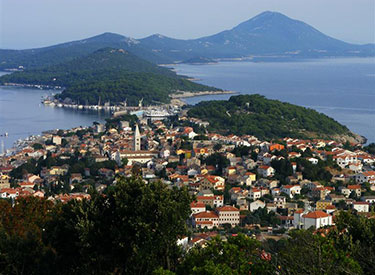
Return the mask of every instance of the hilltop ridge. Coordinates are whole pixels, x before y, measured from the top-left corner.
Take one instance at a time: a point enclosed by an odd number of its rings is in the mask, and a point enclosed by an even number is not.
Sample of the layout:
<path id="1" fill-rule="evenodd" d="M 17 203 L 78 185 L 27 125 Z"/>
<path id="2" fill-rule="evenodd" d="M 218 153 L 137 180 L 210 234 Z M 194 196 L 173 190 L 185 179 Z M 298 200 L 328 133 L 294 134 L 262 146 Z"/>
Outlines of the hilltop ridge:
<path id="1" fill-rule="evenodd" d="M 375 56 L 375 44 L 357 45 L 344 42 L 326 35 L 315 28 L 301 21 L 293 19 L 278 12 L 265 11 L 250 19 L 243 22 L 232 28 L 209 36 L 189 40 L 171 38 L 158 33 L 141 39 L 136 39 L 118 34 L 108 32 L 89 38 L 36 49 L 18 50 L 0 50 L 0 70 L 38 68 L 68 61 L 94 52 L 99 49 L 107 47 L 124 49 L 148 61 L 159 64 L 176 63 L 196 57 L 221 59 L 226 58 L 247 58 L 257 56 L 274 56 L 290 58 L 312 58 L 338 56 Z"/>

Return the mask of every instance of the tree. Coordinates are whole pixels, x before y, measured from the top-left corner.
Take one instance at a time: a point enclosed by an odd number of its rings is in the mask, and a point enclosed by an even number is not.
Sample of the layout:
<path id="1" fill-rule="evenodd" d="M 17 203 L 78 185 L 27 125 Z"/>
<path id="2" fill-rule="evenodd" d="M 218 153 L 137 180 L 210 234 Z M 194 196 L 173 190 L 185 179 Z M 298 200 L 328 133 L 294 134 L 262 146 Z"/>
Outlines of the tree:
<path id="1" fill-rule="evenodd" d="M 34 143 L 32 146 L 34 150 L 38 150 L 43 149 L 43 145 L 39 143 Z"/>
<path id="2" fill-rule="evenodd" d="M 235 237 L 230 237 L 226 243 L 219 238 L 215 238 L 207 244 L 205 248 L 195 247 L 190 250 L 188 254 L 184 257 L 183 261 L 177 271 L 177 274 L 250 274 L 271 274 L 272 267 L 269 262 L 269 255 L 262 251 L 260 242 L 257 241 L 240 233 Z"/>
<path id="3" fill-rule="evenodd" d="M 372 274 L 375 261 L 375 220 L 360 216 L 347 211 L 343 211 L 338 215 L 337 215 L 335 220 L 336 228 L 330 232 L 329 236 L 334 242 L 335 246 L 347 252 L 345 253 L 358 262 L 365 274 Z"/>
<path id="4" fill-rule="evenodd" d="M 229 166 L 230 163 L 228 159 L 223 155 L 219 153 L 215 153 L 205 158 L 204 161 L 205 164 L 215 166 L 216 168 L 216 173 L 220 175 L 221 175 L 223 169 Z"/>
<path id="5" fill-rule="evenodd" d="M 216 143 L 213 147 L 214 151 L 218 151 L 222 148 L 222 144 L 218 143 Z"/>
<path id="6" fill-rule="evenodd" d="M 19 198 L 15 201 L 14 207 L 9 201 L 0 200 L 0 269 L 2 274 L 50 274 L 47 270 L 51 270 L 54 259 L 52 249 L 44 245 L 42 239 L 43 229 L 48 221 L 52 218 L 50 212 L 53 206 L 52 202 L 42 199 L 31 197 Z"/>
<path id="7" fill-rule="evenodd" d="M 122 158 L 121 161 L 122 166 L 126 166 L 128 163 L 128 159 L 126 158 Z"/>
<path id="8" fill-rule="evenodd" d="M 81 202 L 73 201 L 56 209 L 54 215 L 55 219 L 50 223 L 47 229 L 47 240 L 50 240 L 50 245 L 55 248 L 58 256 L 57 266 L 66 272 L 76 271 L 84 273 L 148 274 L 160 266 L 173 271 L 176 267 L 178 259 L 182 254 L 176 240 L 187 233 L 186 222 L 190 214 L 190 197 L 186 189 L 170 189 L 164 184 L 160 182 L 155 182 L 147 184 L 139 177 L 133 177 L 129 179 L 120 178 L 115 187 L 111 189 L 106 196 L 96 195 L 89 201 L 85 200 Z"/>
<path id="9" fill-rule="evenodd" d="M 336 248 L 331 239 L 328 238 L 319 234 L 313 234 L 313 232 L 309 230 L 295 230 L 290 233 L 291 238 L 284 243 L 285 246 L 277 253 L 277 262 L 273 262 L 276 266 L 280 266 L 281 270 L 281 274 L 361 274 L 362 272 L 361 266 L 353 258 L 347 257 L 346 251 Z"/>

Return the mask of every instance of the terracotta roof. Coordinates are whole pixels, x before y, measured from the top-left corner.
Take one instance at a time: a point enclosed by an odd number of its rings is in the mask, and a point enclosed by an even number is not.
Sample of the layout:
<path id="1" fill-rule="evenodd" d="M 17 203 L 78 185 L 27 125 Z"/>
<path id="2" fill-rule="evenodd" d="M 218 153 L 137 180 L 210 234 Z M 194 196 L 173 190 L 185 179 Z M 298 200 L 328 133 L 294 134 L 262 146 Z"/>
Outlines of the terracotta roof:
<path id="1" fill-rule="evenodd" d="M 202 212 L 192 215 L 196 218 L 218 218 L 217 214 L 215 212 L 207 211 L 206 212 Z"/>
<path id="2" fill-rule="evenodd" d="M 359 185 L 348 185 L 347 188 L 350 189 L 361 189 L 361 186 Z"/>
<path id="3" fill-rule="evenodd" d="M 329 217 L 330 215 L 322 211 L 313 211 L 315 212 L 310 212 L 302 217 L 307 218 L 317 219 L 320 218 Z"/>
<path id="4" fill-rule="evenodd" d="M 226 206 L 221 207 L 217 208 L 217 211 L 239 211 L 239 209 L 235 208 L 236 207 L 226 205 Z"/>
<path id="5" fill-rule="evenodd" d="M 192 202 L 190 205 L 191 208 L 195 208 L 198 207 L 203 208 L 201 207 L 205 208 L 205 204 L 200 202 Z"/>

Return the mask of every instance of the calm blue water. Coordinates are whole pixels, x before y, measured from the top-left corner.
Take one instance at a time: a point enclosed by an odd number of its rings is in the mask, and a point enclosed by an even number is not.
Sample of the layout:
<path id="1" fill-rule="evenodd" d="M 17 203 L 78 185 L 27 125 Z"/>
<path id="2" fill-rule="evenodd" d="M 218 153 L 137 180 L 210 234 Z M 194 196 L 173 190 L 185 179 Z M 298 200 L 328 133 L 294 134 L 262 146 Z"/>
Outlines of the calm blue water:
<path id="1" fill-rule="evenodd" d="M 375 58 L 370 59 L 332 59 L 293 63 L 261 63 L 239 62 L 225 62 L 213 65 L 179 65 L 175 67 L 179 73 L 200 79 L 201 83 L 243 93 L 259 93 L 271 98 L 313 108 L 334 118 L 338 121 L 348 126 L 351 130 L 367 137 L 370 141 L 375 142 Z M 5 148 L 10 148 L 15 140 L 32 135 L 39 134 L 43 131 L 57 128 L 66 129 L 78 126 L 89 126 L 95 121 L 103 121 L 109 114 L 92 111 L 87 111 L 66 109 L 43 106 L 40 102 L 42 96 L 56 92 L 52 91 L 6 87 L 0 87 L 0 135 L 6 132 L 10 133 L 7 138 L 0 137 L 0 143 L 5 142 Z M 219 96 L 205 96 L 186 99 L 187 103 L 194 104 L 202 100 L 221 99 L 227 99 L 230 95 L 221 95 Z"/>
<path id="2" fill-rule="evenodd" d="M 56 91 L 6 87 L 0 87 L 0 136 L 8 131 L 9 137 L 0 137 L 0 144 L 4 141 L 5 149 L 10 148 L 17 139 L 21 139 L 31 135 L 36 135 L 46 130 L 57 129 L 67 129 L 79 126 L 89 126 L 95 121 L 103 121 L 110 114 L 94 111 L 89 111 L 48 107 L 41 104 L 41 97 L 49 94 L 56 93 Z M 1 153 L 1 145 L 0 152 Z"/>
<path id="3" fill-rule="evenodd" d="M 375 142 L 375 58 L 349 58 L 345 59 L 329 59 L 299 62 L 256 63 L 246 62 L 224 62 L 212 65 L 179 65 L 175 67 L 177 72 L 191 77 L 198 78 L 200 83 L 238 92 L 242 94 L 249 94 L 258 93 L 272 99 L 277 99 L 299 105 L 313 108 L 330 116 L 348 127 L 353 131 L 368 138 L 369 142 Z M 221 95 L 219 96 L 204 96 L 185 99 L 188 104 L 195 104 L 203 100 L 226 99 L 231 95 Z"/>

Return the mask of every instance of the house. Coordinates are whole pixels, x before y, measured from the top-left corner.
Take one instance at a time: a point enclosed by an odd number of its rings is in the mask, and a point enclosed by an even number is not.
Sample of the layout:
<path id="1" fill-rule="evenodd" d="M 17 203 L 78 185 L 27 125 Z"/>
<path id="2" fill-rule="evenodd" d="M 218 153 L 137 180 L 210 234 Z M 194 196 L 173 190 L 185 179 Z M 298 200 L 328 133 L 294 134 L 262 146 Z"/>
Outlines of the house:
<path id="1" fill-rule="evenodd" d="M 212 211 L 207 211 L 198 213 L 192 215 L 192 223 L 193 227 L 203 228 L 212 229 L 213 227 L 217 227 L 219 224 L 219 217 L 216 212 Z"/>
<path id="2" fill-rule="evenodd" d="M 360 201 L 362 202 L 353 202 L 352 204 L 352 208 L 357 211 L 360 212 L 369 212 L 370 206 L 371 205 L 367 202 Z"/>
<path id="3" fill-rule="evenodd" d="M 208 205 L 213 208 L 215 207 L 219 207 L 223 206 L 224 202 L 224 198 L 223 195 L 213 195 L 211 196 L 197 196 L 197 202 L 204 203 L 202 204 Z"/>
<path id="4" fill-rule="evenodd" d="M 349 164 L 349 169 L 356 173 L 358 173 L 362 171 L 363 167 L 363 165 L 362 164 L 358 162 L 359 163 L 353 163 Z"/>
<path id="5" fill-rule="evenodd" d="M 11 198 L 13 199 L 17 197 L 18 195 L 19 197 L 19 191 L 15 189 L 11 188 L 2 188 L 0 191 L 0 197 L 3 198 Z"/>
<path id="6" fill-rule="evenodd" d="M 143 164 L 148 162 L 157 157 L 158 156 L 158 152 L 150 151 L 139 150 L 135 151 L 129 150 L 123 150 L 121 151 L 117 151 L 111 154 L 111 159 L 116 161 L 118 165 L 121 165 L 124 158 L 128 159 L 128 165 L 131 165 L 135 163 L 139 163 Z"/>
<path id="7" fill-rule="evenodd" d="M 316 209 L 319 210 L 323 210 L 327 209 L 327 207 L 332 205 L 332 201 L 328 200 L 320 200 L 316 202 Z"/>
<path id="8" fill-rule="evenodd" d="M 345 168 L 350 164 L 357 163 L 358 161 L 356 156 L 354 155 L 347 154 L 343 154 L 341 155 L 337 155 L 332 158 L 336 161 L 336 162 L 341 168 Z"/>
<path id="9" fill-rule="evenodd" d="M 354 192 L 357 197 L 360 197 L 361 195 L 361 186 L 359 185 L 349 185 L 346 187 L 341 187 L 341 192 L 344 196 L 349 197 L 352 192 Z"/>
<path id="10" fill-rule="evenodd" d="M 363 196 L 362 198 L 361 196 L 361 201 L 363 201 L 367 202 L 371 204 L 374 204 L 375 202 L 375 196 Z"/>
<path id="11" fill-rule="evenodd" d="M 256 174 L 250 172 L 246 172 L 245 174 L 245 178 L 246 186 L 251 186 L 252 184 L 252 183 L 256 181 Z"/>
<path id="12" fill-rule="evenodd" d="M 62 138 L 59 136 L 53 136 L 52 141 L 53 144 L 57 145 L 61 145 L 62 143 Z"/>
<path id="13" fill-rule="evenodd" d="M 356 182 L 360 184 L 363 183 L 367 182 L 371 184 L 375 184 L 375 171 L 365 171 L 367 172 L 363 172 L 356 175 L 355 178 Z"/>
<path id="14" fill-rule="evenodd" d="M 72 173 L 70 179 L 69 183 L 72 184 L 75 182 L 79 183 L 80 182 L 82 181 L 82 175 L 79 173 Z"/>
<path id="15" fill-rule="evenodd" d="M 10 188 L 10 181 L 9 183 L 10 177 L 7 175 L 0 175 L 0 189 L 6 188 Z"/>
<path id="16" fill-rule="evenodd" d="M 206 211 L 206 207 L 204 203 L 196 202 L 192 202 L 190 205 L 191 212 L 192 214 L 196 214 L 199 213 L 204 212 Z"/>
<path id="17" fill-rule="evenodd" d="M 249 193 L 249 198 L 253 200 L 256 200 L 262 197 L 262 191 L 260 189 L 256 188 L 252 188 Z"/>
<path id="18" fill-rule="evenodd" d="M 270 177 L 274 176 L 275 170 L 275 169 L 270 166 L 262 165 L 264 166 L 259 166 L 257 170 L 258 174 L 259 174 L 263 177 Z"/>
<path id="19" fill-rule="evenodd" d="M 284 208 L 286 203 L 286 197 L 282 196 L 276 196 L 278 195 L 274 196 L 274 203 L 277 208 Z"/>
<path id="20" fill-rule="evenodd" d="M 211 189 L 220 190 L 224 190 L 225 186 L 225 180 L 223 177 L 210 175 L 205 175 L 200 181 L 200 190 L 207 190 Z"/>
<path id="21" fill-rule="evenodd" d="M 284 149 L 285 147 L 284 145 L 280 144 L 273 144 L 269 145 L 269 151 L 271 151 L 271 152 L 275 150 L 278 151 L 280 151 Z"/>
<path id="22" fill-rule="evenodd" d="M 49 175 L 66 175 L 68 172 L 68 167 L 62 166 L 61 167 L 57 166 L 53 166 L 48 172 L 49 172 Z"/>
<path id="23" fill-rule="evenodd" d="M 308 229 L 312 226 L 315 230 L 321 227 L 328 226 L 332 225 L 332 216 L 322 211 L 318 210 L 319 211 L 308 212 L 310 213 L 305 214 L 301 211 L 295 211 L 294 214 L 294 226 L 298 229 Z"/>
<path id="24" fill-rule="evenodd" d="M 318 198 L 320 200 L 324 200 L 328 194 L 332 192 L 333 190 L 333 188 L 331 187 L 318 187 L 312 190 L 311 191 L 311 196 L 314 198 Z"/>
<path id="25" fill-rule="evenodd" d="M 185 127 L 183 133 L 183 135 L 188 137 L 189 139 L 193 139 L 194 137 L 198 135 L 198 134 L 195 133 L 192 127 Z"/>
<path id="26" fill-rule="evenodd" d="M 225 224 L 229 224 L 234 227 L 240 223 L 240 218 L 239 216 L 240 210 L 232 206 L 226 206 L 228 205 L 217 208 L 215 211 L 208 211 L 197 213 L 192 215 L 192 223 L 193 227 L 212 229 L 213 227 L 222 226 Z"/>
<path id="27" fill-rule="evenodd" d="M 285 186 L 281 186 L 280 191 L 281 189 L 281 192 L 286 194 L 290 197 L 288 198 L 292 198 L 296 195 L 299 195 L 301 191 L 301 189 L 300 185 L 283 185 Z"/>
<path id="28" fill-rule="evenodd" d="M 250 203 L 249 206 L 249 210 L 252 212 L 260 208 L 264 208 L 266 206 L 265 203 L 259 200 L 257 200 L 255 201 Z"/>
<path id="29" fill-rule="evenodd" d="M 216 211 L 219 217 L 219 223 L 220 225 L 229 224 L 233 227 L 234 226 L 239 225 L 240 221 L 240 210 L 232 206 L 225 205 L 216 209 Z"/>

